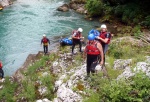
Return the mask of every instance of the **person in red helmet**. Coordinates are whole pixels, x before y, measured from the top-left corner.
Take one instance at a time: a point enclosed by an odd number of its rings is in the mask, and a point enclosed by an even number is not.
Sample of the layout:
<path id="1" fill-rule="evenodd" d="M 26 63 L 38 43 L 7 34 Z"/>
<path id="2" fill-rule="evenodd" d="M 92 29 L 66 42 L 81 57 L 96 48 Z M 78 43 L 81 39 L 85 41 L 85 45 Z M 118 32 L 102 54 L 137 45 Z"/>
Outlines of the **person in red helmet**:
<path id="1" fill-rule="evenodd" d="M 0 75 L 3 80 L 4 77 L 4 72 L 2 68 L 3 66 L 2 62 L 0 60 L 0 74 L 2 75 Z"/>
<path id="2" fill-rule="evenodd" d="M 82 28 L 78 28 L 78 30 L 74 30 L 72 34 L 72 43 L 73 41 L 72 48 L 72 54 L 74 54 L 74 51 L 75 45 L 79 44 L 79 49 L 80 47 L 79 51 L 82 52 L 82 45 L 81 38 L 83 38 L 82 35 L 83 29 Z"/>
<path id="3" fill-rule="evenodd" d="M 42 40 L 41 41 L 41 46 L 43 44 L 44 53 L 47 54 L 48 52 L 48 45 L 50 45 L 50 41 L 46 36 L 44 33 Z"/>
<path id="4" fill-rule="evenodd" d="M 104 62 L 103 60 L 104 58 L 103 59 L 104 56 L 102 47 L 100 43 L 98 43 L 100 42 L 95 40 L 95 36 L 93 34 L 89 34 L 88 37 L 88 41 L 85 48 L 84 53 L 84 57 L 83 55 L 84 59 L 86 54 L 87 60 L 86 61 L 86 65 L 87 77 L 84 79 L 87 79 L 90 75 L 90 73 L 95 73 L 95 67 L 99 64 L 102 66 Z"/>

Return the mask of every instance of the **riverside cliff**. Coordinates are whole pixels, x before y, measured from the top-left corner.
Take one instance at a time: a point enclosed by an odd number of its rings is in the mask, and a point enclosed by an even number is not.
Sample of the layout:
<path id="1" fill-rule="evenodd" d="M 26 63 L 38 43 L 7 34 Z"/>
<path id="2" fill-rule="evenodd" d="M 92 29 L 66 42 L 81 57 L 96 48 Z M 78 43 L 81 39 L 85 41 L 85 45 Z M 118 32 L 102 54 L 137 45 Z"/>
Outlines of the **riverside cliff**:
<path id="1" fill-rule="evenodd" d="M 70 47 L 58 47 L 58 51 L 51 52 L 47 55 L 44 55 L 42 51 L 37 54 L 31 54 L 27 57 L 26 61 L 20 69 L 11 77 L 6 77 L 4 82 L 0 84 L 0 101 L 5 102 L 56 102 L 96 102 L 103 101 L 101 102 L 110 101 L 121 101 L 121 102 L 125 101 L 129 102 L 130 101 L 135 101 L 144 102 L 150 100 L 150 79 L 149 81 L 150 73 L 150 53 L 149 51 L 150 47 L 149 42 L 149 37 L 146 37 L 150 35 L 149 31 L 147 35 L 141 36 L 140 40 L 135 37 L 129 36 L 125 37 L 113 38 L 113 39 L 109 47 L 109 50 L 106 57 L 106 67 L 108 72 L 109 78 L 103 76 L 101 68 L 99 65 L 99 71 L 97 75 L 93 76 L 88 80 L 83 80 L 86 75 L 86 66 L 85 62 L 82 58 L 82 54 L 78 53 L 78 49 L 76 49 L 76 55 L 72 56 L 70 52 Z M 133 29 L 129 27 L 126 30 L 124 27 L 124 32 L 132 34 L 129 29 Z M 117 27 L 118 31 L 122 28 Z"/>
<path id="2" fill-rule="evenodd" d="M 18 69 L 16 73 L 11 77 L 6 77 L 4 82 L 0 84 L 1 88 L 0 95 L 0 101 L 5 102 L 3 101 L 27 102 L 31 101 L 42 102 L 84 102 L 82 101 L 91 102 L 96 102 L 100 100 L 104 101 L 109 99 L 105 98 L 110 96 L 108 95 L 103 99 L 100 97 L 105 93 L 100 93 L 107 90 L 106 86 L 110 84 L 112 87 L 116 87 L 114 82 L 124 79 L 133 79 L 127 83 L 133 83 L 135 81 L 134 77 L 138 75 L 140 71 L 143 72 L 143 78 L 146 74 L 145 79 L 150 76 L 150 58 L 148 50 L 150 46 L 146 43 L 140 40 L 135 39 L 131 37 L 125 37 L 121 38 L 113 39 L 110 45 L 110 49 L 107 54 L 106 59 L 106 66 L 109 78 L 103 77 L 101 67 L 99 66 L 98 74 L 90 77 L 92 78 L 88 80 L 84 80 L 86 73 L 86 66 L 85 61 L 82 57 L 82 54 L 78 52 L 78 48 L 75 49 L 76 55 L 72 55 L 69 50 L 71 50 L 69 46 L 62 47 L 58 47 L 57 51 L 51 52 L 47 55 L 44 55 L 42 51 L 37 54 L 31 54 L 27 57 L 26 61 L 20 69 Z M 144 88 L 140 89 L 137 88 L 136 95 L 140 94 L 145 87 L 149 92 L 148 86 L 143 85 Z M 127 93 L 134 91 L 136 90 L 129 85 L 125 87 L 132 88 Z M 96 92 L 100 96 L 99 98 L 93 94 Z M 134 99 L 132 95 L 133 94 L 126 96 Z M 138 78 L 139 81 L 145 81 L 142 79 Z M 149 83 L 150 81 L 148 80 L 145 82 Z M 140 97 L 141 101 L 144 97 Z M 119 56 L 121 58 L 114 58 Z M 118 100 L 125 100 L 123 98 Z M 127 46 L 121 46 L 125 44 Z M 123 86 L 125 85 L 120 86 L 118 82 L 119 87 Z M 121 88 L 120 91 L 124 91 Z M 150 94 L 145 92 L 144 94 Z M 93 99 L 94 96 L 97 99 Z M 82 49 L 84 50 L 84 46 Z M 109 90 L 112 88 L 108 88 Z M 114 98 L 110 99 L 110 101 Z M 132 45 L 132 52 L 131 50 Z M 115 96 L 118 97 L 120 96 Z"/>

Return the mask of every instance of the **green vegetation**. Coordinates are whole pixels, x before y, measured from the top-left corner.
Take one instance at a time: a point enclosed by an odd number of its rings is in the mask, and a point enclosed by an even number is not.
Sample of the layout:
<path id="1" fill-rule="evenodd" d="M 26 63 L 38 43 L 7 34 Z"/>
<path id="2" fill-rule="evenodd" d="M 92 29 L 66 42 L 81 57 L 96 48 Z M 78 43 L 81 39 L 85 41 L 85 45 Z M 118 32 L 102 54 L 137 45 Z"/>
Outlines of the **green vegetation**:
<path id="1" fill-rule="evenodd" d="M 54 93 L 53 91 L 55 78 L 51 72 L 50 71 L 50 66 L 52 61 L 54 61 L 54 59 L 58 58 L 57 54 L 52 54 L 49 56 L 43 56 L 40 60 L 35 62 L 32 66 L 29 66 L 28 69 L 23 71 L 23 69 L 21 72 L 23 76 L 23 78 L 19 83 L 18 80 L 10 81 L 11 80 L 7 77 L 3 85 L 4 85 L 4 87 L 1 91 L 0 89 L 0 101 L 12 102 L 23 101 L 33 102 L 37 99 L 42 98 L 49 98 L 47 99 L 52 100 L 54 97 Z M 47 91 L 43 94 L 40 94 L 38 90 L 38 89 L 42 87 L 45 87 Z M 44 76 L 43 73 L 47 73 L 48 74 Z"/>
<path id="2" fill-rule="evenodd" d="M 132 59 L 132 62 L 130 66 L 132 69 L 136 64 L 137 62 L 144 61 L 146 60 L 147 52 L 150 48 L 147 44 L 143 42 L 138 40 L 131 37 L 124 37 L 122 38 L 117 38 L 112 41 L 109 47 L 110 50 L 108 52 L 106 58 L 106 62 L 110 63 L 107 66 L 106 64 L 107 71 L 109 78 L 103 76 L 102 72 L 99 72 L 98 75 L 94 76 L 92 76 L 90 81 L 89 82 L 89 83 L 91 87 L 90 89 L 85 89 L 86 92 L 90 92 L 90 95 L 88 96 L 84 96 L 84 102 L 149 102 L 150 100 L 150 78 L 143 73 L 141 72 L 132 77 L 128 79 L 126 79 L 116 80 L 116 78 L 124 71 L 120 69 L 115 70 L 112 68 L 114 63 L 115 59 Z M 136 29 L 139 27 L 135 28 Z"/>
<path id="3" fill-rule="evenodd" d="M 4 86 L 3 90 L 0 90 L 0 102 L 2 100 L 6 100 L 6 102 L 15 102 L 15 96 L 14 95 L 15 91 L 18 86 L 17 82 L 11 83 L 8 77 L 6 77 L 5 80 Z"/>
<path id="4" fill-rule="evenodd" d="M 108 21 L 110 22 L 114 20 L 113 18 L 118 18 L 118 21 L 123 23 L 126 24 L 135 25 L 140 24 L 141 26 L 145 25 L 144 26 L 150 27 L 150 10 L 149 12 L 150 1 L 148 0 L 140 1 L 142 0 L 87 0 L 86 4 L 85 6 L 91 16 L 101 16 L 101 22 L 104 21 Z"/>
<path id="5" fill-rule="evenodd" d="M 142 73 L 139 73 L 135 75 L 135 76 L 128 80 L 127 79 L 117 80 L 109 80 L 106 78 L 96 78 L 95 76 L 95 80 L 92 81 L 91 84 L 94 85 L 93 90 L 95 91 L 91 91 L 91 96 L 90 96 L 83 101 L 86 102 L 149 102 L 150 98 L 150 81 L 149 77 Z"/>
<path id="6" fill-rule="evenodd" d="M 98 16 L 102 14 L 103 7 L 102 6 L 102 2 L 99 0 L 87 0 L 86 7 L 87 10 L 89 11 L 90 15 L 94 16 Z"/>

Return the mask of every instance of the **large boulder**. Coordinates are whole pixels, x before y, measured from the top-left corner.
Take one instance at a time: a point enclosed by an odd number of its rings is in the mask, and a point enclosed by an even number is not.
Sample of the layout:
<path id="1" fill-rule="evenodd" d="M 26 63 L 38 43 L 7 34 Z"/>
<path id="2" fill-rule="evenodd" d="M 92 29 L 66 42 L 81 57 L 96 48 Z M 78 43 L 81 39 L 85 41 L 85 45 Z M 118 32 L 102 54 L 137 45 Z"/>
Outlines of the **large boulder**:
<path id="1" fill-rule="evenodd" d="M 56 9 L 59 11 L 61 11 L 65 12 L 69 11 L 69 5 L 68 4 L 64 4 Z"/>

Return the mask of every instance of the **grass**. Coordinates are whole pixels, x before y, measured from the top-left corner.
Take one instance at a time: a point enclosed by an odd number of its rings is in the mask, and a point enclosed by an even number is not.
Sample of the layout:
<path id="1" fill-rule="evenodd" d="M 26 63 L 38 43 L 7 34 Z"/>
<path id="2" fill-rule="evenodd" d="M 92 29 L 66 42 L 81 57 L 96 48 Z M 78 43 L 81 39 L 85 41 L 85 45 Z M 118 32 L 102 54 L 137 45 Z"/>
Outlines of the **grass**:
<path id="1" fill-rule="evenodd" d="M 0 101 L 6 100 L 6 102 L 15 102 L 15 98 L 14 93 L 16 89 L 18 86 L 19 85 L 15 82 L 16 83 L 11 83 L 8 76 L 7 78 L 6 76 L 5 81 L 5 82 L 3 86 L 5 87 L 1 90 L 0 91 Z"/>
<path id="2" fill-rule="evenodd" d="M 4 87 L 0 92 L 0 101 L 12 102 L 21 101 L 25 101 L 32 102 L 36 100 L 36 99 L 43 98 L 49 98 L 47 99 L 52 100 L 54 98 L 54 94 L 53 90 L 54 86 L 55 78 L 50 71 L 49 67 L 54 60 L 58 58 L 57 54 L 52 54 L 49 56 L 44 56 L 39 59 L 41 60 L 36 61 L 30 66 L 25 70 L 21 70 L 21 72 L 24 77 L 19 83 L 15 81 L 11 82 L 9 79 L 9 77 L 6 77 L 6 81 L 4 83 Z M 43 86 L 47 88 L 47 92 L 45 94 L 41 95 L 39 94 L 38 89 L 41 86 Z M 41 75 L 45 72 L 49 73 L 47 74 L 49 75 L 43 76 Z M 41 82 L 39 86 L 39 83 L 36 83 L 37 81 Z M 50 64 L 47 64 L 48 63 Z"/>

